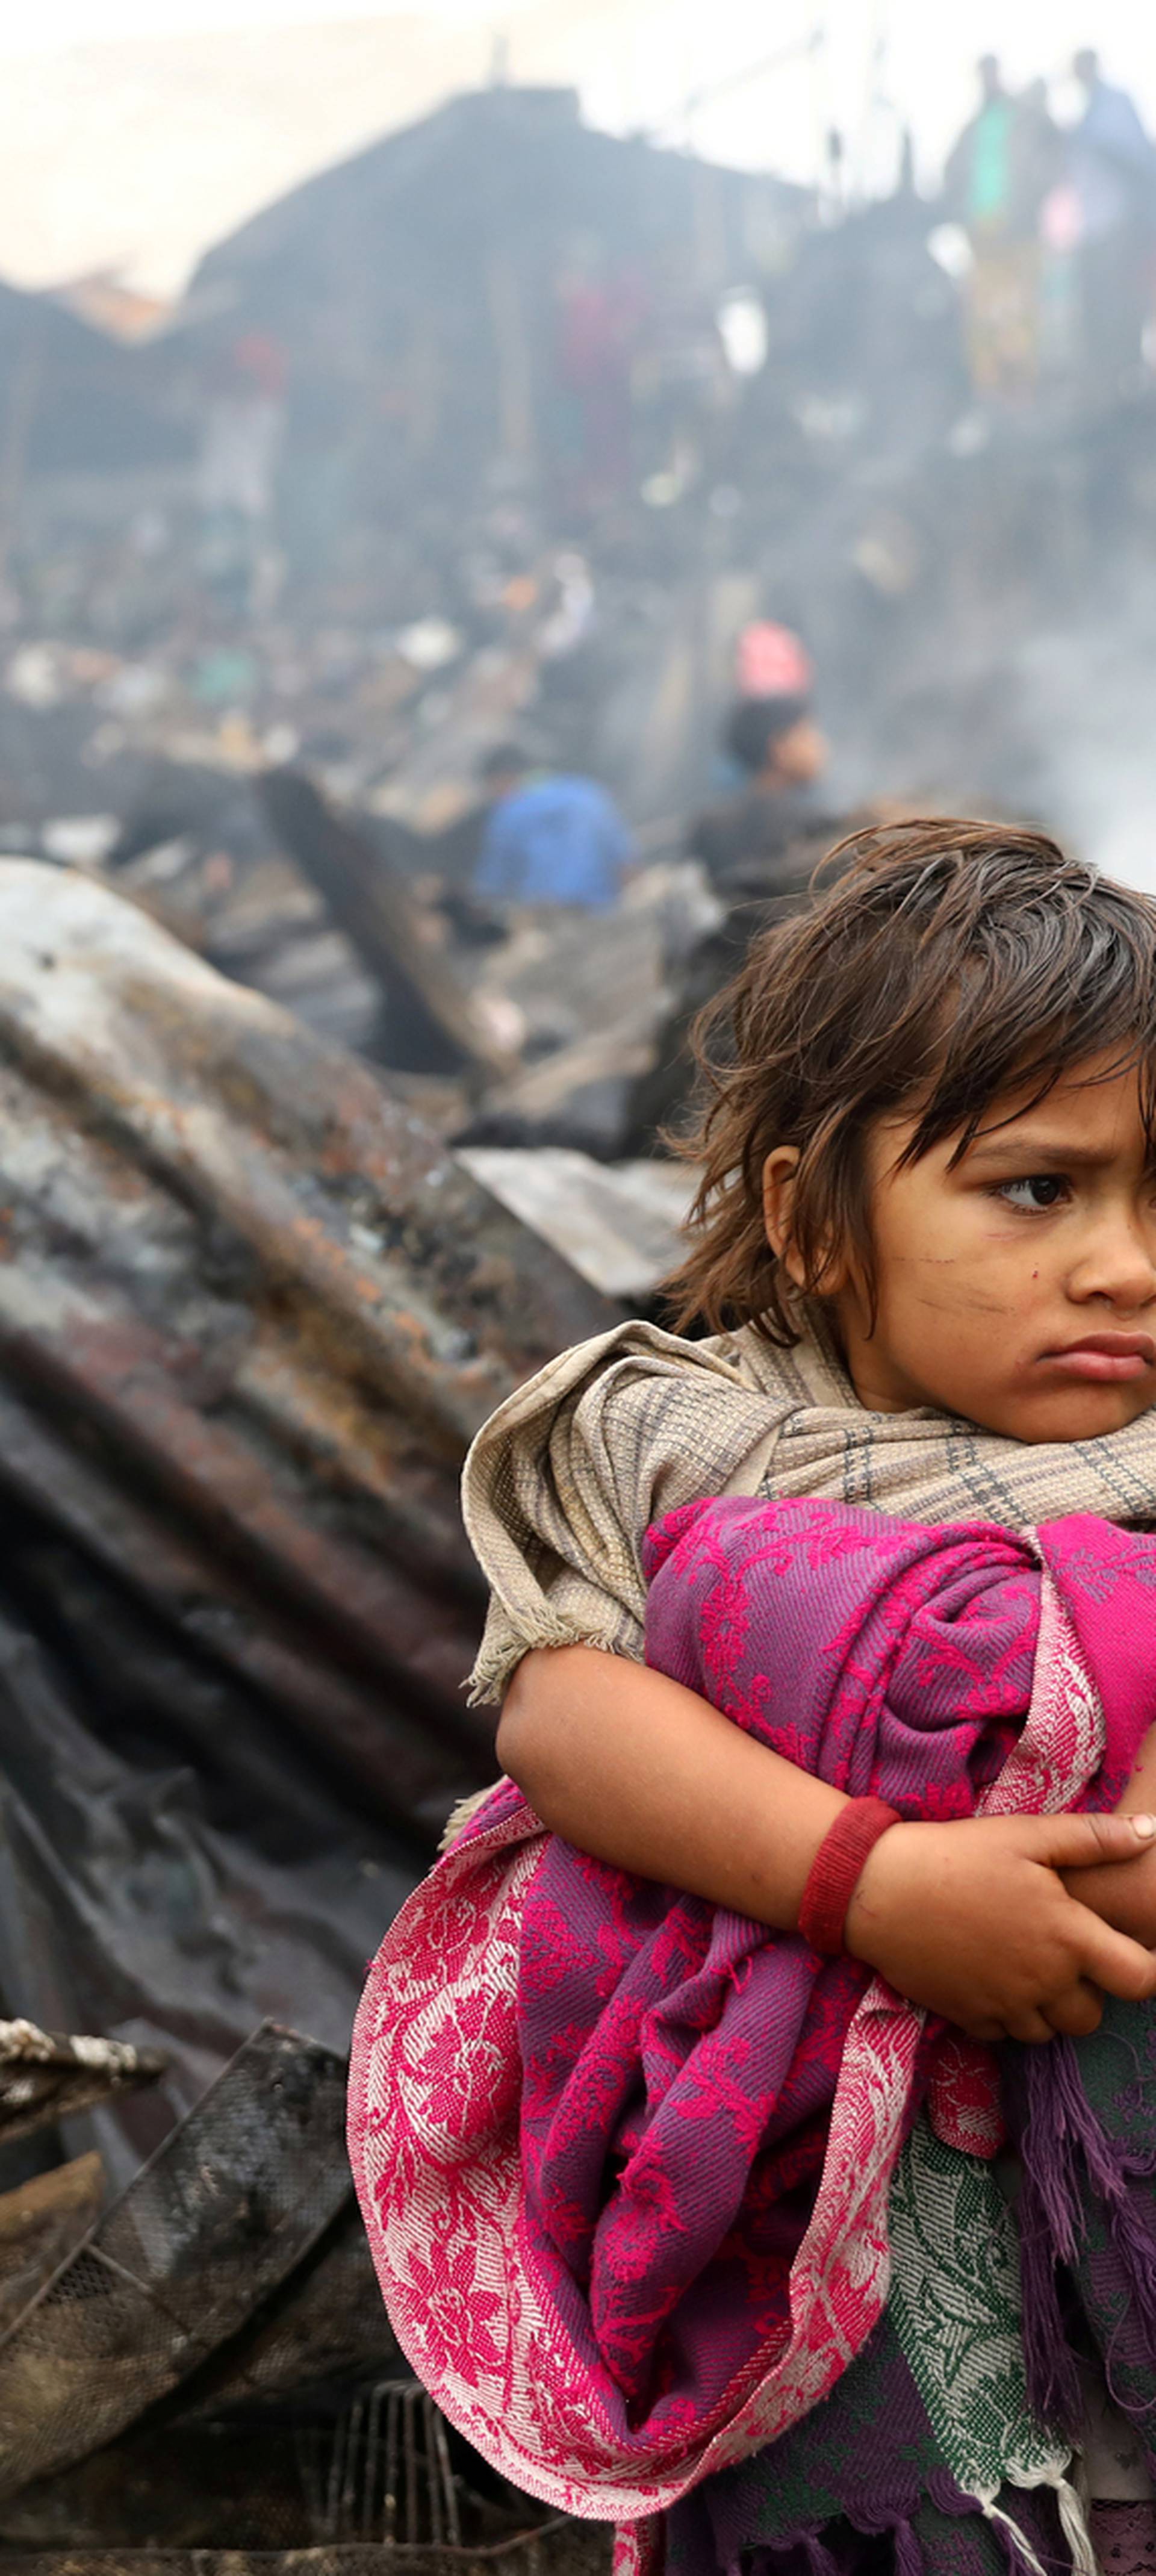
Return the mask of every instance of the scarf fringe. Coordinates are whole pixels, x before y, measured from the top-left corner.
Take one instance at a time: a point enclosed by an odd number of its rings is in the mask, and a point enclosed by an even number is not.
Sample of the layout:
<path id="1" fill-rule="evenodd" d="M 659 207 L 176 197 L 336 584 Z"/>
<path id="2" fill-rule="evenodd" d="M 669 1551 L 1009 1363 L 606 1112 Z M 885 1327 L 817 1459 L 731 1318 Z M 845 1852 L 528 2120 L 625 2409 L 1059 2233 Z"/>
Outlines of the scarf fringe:
<path id="1" fill-rule="evenodd" d="M 1156 2371 L 1156 2214 L 1146 2201 L 1142 2203 L 1126 2183 L 1122 2197 L 1110 2207 L 1109 2223 L 1116 2250 L 1130 2283 L 1129 2338 L 1141 2347 L 1148 2371 Z M 1110 2385 L 1110 2354 L 1107 2363 Z"/>
<path id="2" fill-rule="evenodd" d="M 941 2511 L 958 2518 L 982 2514 L 1001 2543 L 1010 2576 L 1055 2576 L 1055 2568 L 1043 2562 L 1012 2513 L 996 2500 L 1008 2488 L 967 2493 L 944 2480 L 948 2493 L 936 2492 L 934 2500 Z M 749 2544 L 725 2569 L 725 2576 L 769 2576 L 773 2565 L 798 2550 L 806 2557 L 809 2576 L 845 2576 L 819 2529 L 795 2525 L 772 2543 Z M 1038 2480 L 1026 2493 L 1045 2487 L 1055 2494 L 1060 2527 L 1070 2558 L 1071 2576 L 1101 2576 L 1086 2515 L 1074 2483 L 1059 2473 Z M 843 2519 L 862 2537 L 889 2536 L 893 2544 L 895 2576 L 926 2576 L 926 2555 L 912 2515 L 871 2516 L 843 2506 Z"/>
<path id="3" fill-rule="evenodd" d="M 1125 2198 L 1125 2173 L 1087 2099 L 1071 2040 L 1059 2035 L 1045 2049 L 1024 2051 L 1021 2066 L 1026 2117 L 1020 2144 L 1024 2180 L 1016 2212 L 1020 2231 L 1024 2351 L 1029 2398 L 1035 2413 L 1077 2438 L 1082 2409 L 1078 2362 L 1068 2337 L 1059 2291 L 1058 2266 L 1076 2263 L 1082 2232 L 1081 2186 L 1086 2171 L 1114 2215 Z"/>
<path id="4" fill-rule="evenodd" d="M 809 2576 L 841 2576 L 836 2558 L 817 2533 L 806 2537 L 802 2544 L 808 2562 Z"/>
<path id="5" fill-rule="evenodd" d="M 1012 2516 L 993 2503 L 980 2501 L 983 2515 L 997 2533 L 1004 2546 L 1012 2576 L 1049 2576 L 1049 2572 Z"/>
<path id="6" fill-rule="evenodd" d="M 1058 2471 L 1033 2481 L 1033 2492 L 1044 2486 L 1055 2495 L 1060 2527 L 1070 2555 L 1072 2576 L 1100 2576 L 1088 2522 L 1081 2499 L 1072 2480 Z M 1014 2576 L 1051 2576 L 1012 2514 L 997 2502 L 998 2491 L 979 2492 L 971 2499 L 999 2532 Z"/>
<path id="7" fill-rule="evenodd" d="M 1022 2309 L 1021 2329 L 1027 2390 L 1032 2413 L 1042 2422 L 1056 2426 L 1073 2444 L 1078 2437 L 1082 2416 L 1082 2394 L 1077 2357 L 1070 2343 L 1059 2293 L 1055 2236 L 1049 2230 L 1043 2199 L 1025 2165 L 1025 2176 L 1016 2211 L 1019 2232 Z"/>
<path id="8" fill-rule="evenodd" d="M 925 2553 L 911 2522 L 898 2521 L 893 2527 L 896 2576 L 925 2576 Z"/>
<path id="9" fill-rule="evenodd" d="M 1139 2201 L 1132 2184 L 1156 2170 L 1156 2146 L 1143 2157 L 1125 2149 L 1107 2135 L 1085 2092 L 1076 2051 L 1070 2039 L 1060 2036 L 1043 2049 L 1025 2051 L 1024 2090 L 1027 2115 L 1022 2138 L 1023 2186 L 1017 2211 L 1020 2232 L 1024 2346 L 1029 2394 L 1035 2412 L 1075 2436 L 1081 2412 L 1078 2365 L 1064 2322 L 1057 2275 L 1060 2264 L 1075 2265 L 1083 2233 L 1081 2197 L 1085 2179 L 1102 2202 L 1116 2251 L 1133 2291 L 1129 2323 L 1149 2368 L 1156 2371 L 1156 2211 Z"/>
<path id="10" fill-rule="evenodd" d="M 473 1822 L 475 1817 L 492 1793 L 492 1788 L 486 1788 L 457 1801 L 453 1807 L 439 1840 L 438 1851 L 440 1856 L 451 1849 Z"/>
<path id="11" fill-rule="evenodd" d="M 1061 2528 L 1071 2556 L 1075 2576 L 1099 2576 L 1098 2565 L 1088 2519 L 1082 2499 L 1075 2485 L 1069 2480 L 1060 2478 L 1055 2484 Z"/>

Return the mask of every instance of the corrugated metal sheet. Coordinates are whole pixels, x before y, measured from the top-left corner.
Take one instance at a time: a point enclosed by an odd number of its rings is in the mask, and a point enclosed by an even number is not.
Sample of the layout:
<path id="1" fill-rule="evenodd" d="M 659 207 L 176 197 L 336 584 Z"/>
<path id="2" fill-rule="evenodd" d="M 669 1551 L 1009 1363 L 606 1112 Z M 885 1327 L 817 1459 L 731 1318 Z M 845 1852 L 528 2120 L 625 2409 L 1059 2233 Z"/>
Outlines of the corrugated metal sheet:
<path id="1" fill-rule="evenodd" d="M 493 1776 L 490 1718 L 467 1712 L 462 1691 L 484 1604 L 457 1512 L 458 1471 L 467 1440 L 496 1400 L 561 1345 L 604 1327 L 616 1313 L 473 1179 L 374 1074 L 261 998 L 224 980 L 100 883 L 22 860 L 0 863 L 0 1735 L 0 2009 L 159 2044 L 173 2060 L 167 2086 L 125 2108 L 135 2161 L 265 2012 L 296 2019 L 343 2047 L 362 1965 L 456 1797 Z"/>
<path id="2" fill-rule="evenodd" d="M 462 1712 L 461 1683 L 477 1632 L 480 1590 L 457 1517 L 457 1477 L 465 1444 L 495 1401 L 556 1348 L 612 1320 L 612 1311 L 468 1176 L 367 1068 L 320 1042 L 270 1004 L 226 982 L 97 883 L 18 860 L 0 866 L 0 1478 L 38 1502 L 193 1634 L 276 1694 L 290 1723 L 315 1732 L 366 1780 L 386 1784 L 401 1819 L 431 1833 L 463 1778 L 485 1777 L 487 1728 Z"/>

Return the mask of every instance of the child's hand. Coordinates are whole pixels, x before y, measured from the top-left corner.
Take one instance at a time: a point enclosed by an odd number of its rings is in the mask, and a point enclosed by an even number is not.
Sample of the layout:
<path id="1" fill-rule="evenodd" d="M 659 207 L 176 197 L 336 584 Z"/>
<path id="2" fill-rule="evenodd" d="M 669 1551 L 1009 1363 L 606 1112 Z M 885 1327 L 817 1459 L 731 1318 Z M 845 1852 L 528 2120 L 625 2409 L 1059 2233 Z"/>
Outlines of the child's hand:
<path id="1" fill-rule="evenodd" d="M 1045 2041 L 1059 2031 L 1077 2035 L 1095 2030 L 1102 2016 L 1102 1991 L 1136 2002 L 1156 1993 L 1156 1955 L 1109 1925 L 1067 1891 L 1057 1872 L 1131 1860 L 1153 1850 L 1154 1819 L 1117 1814 L 1016 1818 L 979 1818 L 944 1824 L 902 1823 L 884 1834 L 870 1855 L 847 1913 L 846 1944 L 908 1999 L 939 2014 L 975 2038 Z"/>

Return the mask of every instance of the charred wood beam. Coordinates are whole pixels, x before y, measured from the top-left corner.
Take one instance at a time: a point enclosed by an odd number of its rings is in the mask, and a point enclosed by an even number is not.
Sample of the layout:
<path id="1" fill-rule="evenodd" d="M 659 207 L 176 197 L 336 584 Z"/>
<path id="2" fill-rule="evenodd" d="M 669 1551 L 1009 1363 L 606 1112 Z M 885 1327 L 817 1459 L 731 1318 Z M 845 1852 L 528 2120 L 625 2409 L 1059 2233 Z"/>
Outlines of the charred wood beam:
<path id="1" fill-rule="evenodd" d="M 267 773 L 259 785 L 263 806 L 280 843 L 324 899 L 334 920 L 343 928 L 380 989 L 384 1006 L 389 1060 L 406 1070 L 437 1072 L 463 1071 L 482 1082 L 509 1077 L 514 1062 L 488 1033 L 471 998 L 440 951 L 422 940 L 415 908 L 380 851 L 344 817 L 335 812 L 308 777 L 286 767 Z"/>

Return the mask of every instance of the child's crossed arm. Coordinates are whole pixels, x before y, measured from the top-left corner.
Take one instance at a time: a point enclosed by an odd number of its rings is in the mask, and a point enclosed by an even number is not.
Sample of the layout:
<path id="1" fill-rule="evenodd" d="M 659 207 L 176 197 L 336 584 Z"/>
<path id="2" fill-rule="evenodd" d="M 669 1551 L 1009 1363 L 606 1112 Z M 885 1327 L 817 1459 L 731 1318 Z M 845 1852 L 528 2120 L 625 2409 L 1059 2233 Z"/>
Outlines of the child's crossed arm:
<path id="1" fill-rule="evenodd" d="M 1156 1729 L 1117 1814 L 902 1823 L 883 1835 L 867 1861 L 847 1916 L 847 1944 L 903 1994 L 977 2037 L 1037 2041 L 1098 2026 L 1104 1992 L 1138 2001 L 1156 1990 L 1156 1817 Z M 546 1826 L 599 1859 L 734 1909 L 779 1929 L 794 1930 L 810 1865 L 845 1802 L 843 1795 L 744 1734 L 696 1694 L 656 1671 L 583 1646 L 528 1653 L 513 1677 L 499 1726 L 498 1755 Z"/>

